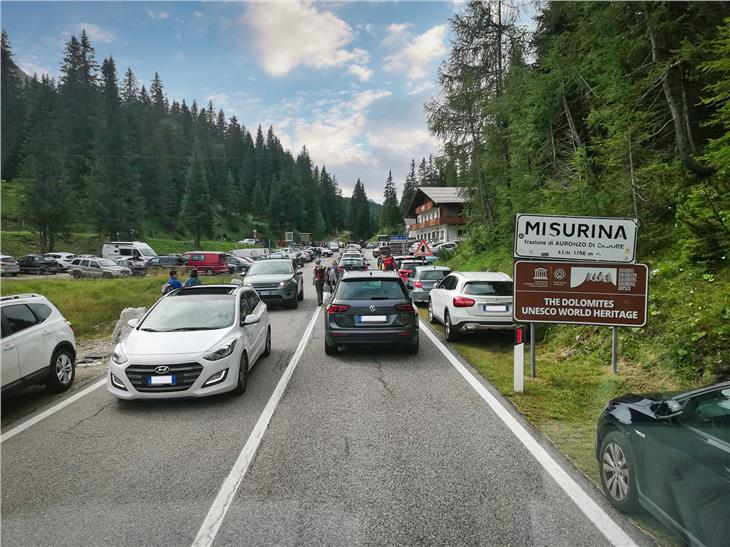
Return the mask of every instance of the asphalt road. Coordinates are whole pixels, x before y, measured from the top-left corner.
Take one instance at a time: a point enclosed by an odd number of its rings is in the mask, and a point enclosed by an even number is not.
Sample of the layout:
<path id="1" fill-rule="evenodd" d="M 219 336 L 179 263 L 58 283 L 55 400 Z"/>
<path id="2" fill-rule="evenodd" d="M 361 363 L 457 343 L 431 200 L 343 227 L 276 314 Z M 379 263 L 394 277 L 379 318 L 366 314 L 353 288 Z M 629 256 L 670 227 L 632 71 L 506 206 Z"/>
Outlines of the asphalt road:
<path id="1" fill-rule="evenodd" d="M 388 352 L 348 352 L 328 358 L 323 349 L 323 318 L 321 313 L 292 378 L 213 541 L 215 545 L 327 544 L 343 545 L 364 544 L 606 545 L 608 541 L 428 337 L 421 333 L 421 351 L 417 356 Z M 254 367 L 245 396 L 182 401 L 118 403 L 101 387 L 35 425 L 2 443 L 2 545 L 190 545 L 303 336 L 316 306 L 309 267 L 305 273 L 305 300 L 297 310 L 271 310 L 273 352 Z M 640 545 L 647 539 L 606 505 L 597 491 L 533 431 L 533 435 L 615 522 Z"/>

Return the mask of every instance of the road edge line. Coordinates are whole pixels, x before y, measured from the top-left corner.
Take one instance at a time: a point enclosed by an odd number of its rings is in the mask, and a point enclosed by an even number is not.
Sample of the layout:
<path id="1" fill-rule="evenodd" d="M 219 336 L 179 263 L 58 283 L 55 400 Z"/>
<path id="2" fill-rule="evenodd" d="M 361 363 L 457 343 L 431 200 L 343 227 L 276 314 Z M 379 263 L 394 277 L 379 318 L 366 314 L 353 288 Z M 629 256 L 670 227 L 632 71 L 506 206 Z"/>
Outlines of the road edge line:
<path id="1" fill-rule="evenodd" d="M 240 485 L 254 458 L 273 415 L 277 407 L 312 334 L 321 307 L 317 307 L 311 319 L 295 352 L 275 388 L 244 446 L 214 500 L 192 544 L 193 547 L 209 547 L 213 542 Z"/>
<path id="2" fill-rule="evenodd" d="M 106 375 L 104 378 L 78 392 L 48 409 L 36 415 L 15 427 L 0 435 L 0 444 L 29 428 L 74 402 L 102 386 L 106 383 Z"/>
<path id="3" fill-rule="evenodd" d="M 507 409 L 459 360 L 444 344 L 438 337 L 423 321 L 419 319 L 421 329 L 429 338 L 450 363 L 490 407 L 534 457 L 582 512 L 611 543 L 616 546 L 636 546 L 635 541 L 583 489 L 562 467 L 531 434 Z"/>

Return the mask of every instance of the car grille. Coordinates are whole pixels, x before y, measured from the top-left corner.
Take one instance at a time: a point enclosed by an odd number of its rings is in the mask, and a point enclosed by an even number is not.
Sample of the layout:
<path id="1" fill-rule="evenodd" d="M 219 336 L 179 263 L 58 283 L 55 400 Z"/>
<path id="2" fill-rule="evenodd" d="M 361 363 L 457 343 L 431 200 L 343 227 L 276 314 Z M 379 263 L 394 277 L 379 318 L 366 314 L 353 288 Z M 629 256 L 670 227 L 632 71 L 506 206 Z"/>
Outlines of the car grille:
<path id="1" fill-rule="evenodd" d="M 203 370 L 203 366 L 197 363 L 169 364 L 170 371 L 165 375 L 176 375 L 176 385 L 170 386 L 147 386 L 147 376 L 151 376 L 158 375 L 153 371 L 160 364 L 152 365 L 129 365 L 126 369 L 126 374 L 128 379 L 136 390 L 142 392 L 164 392 L 183 391 L 189 389 Z"/>
<path id="2" fill-rule="evenodd" d="M 254 283 L 253 285 L 254 289 L 274 289 L 279 288 L 279 284 L 278 282 L 276 283 Z"/>

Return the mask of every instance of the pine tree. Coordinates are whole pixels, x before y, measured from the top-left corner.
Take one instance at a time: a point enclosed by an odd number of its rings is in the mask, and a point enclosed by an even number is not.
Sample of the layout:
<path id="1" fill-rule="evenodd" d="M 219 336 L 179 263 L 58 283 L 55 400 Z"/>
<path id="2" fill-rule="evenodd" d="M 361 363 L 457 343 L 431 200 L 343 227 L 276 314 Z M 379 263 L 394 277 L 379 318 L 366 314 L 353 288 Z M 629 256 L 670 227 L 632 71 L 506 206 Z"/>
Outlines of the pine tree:
<path id="1" fill-rule="evenodd" d="M 409 172 L 406 178 L 400 203 L 400 212 L 402 217 L 405 218 L 408 214 L 409 208 L 418 187 L 418 182 L 416 178 L 415 165 L 415 160 L 412 158 Z"/>
<path id="2" fill-rule="evenodd" d="M 384 191 L 384 199 L 380 219 L 380 227 L 385 231 L 392 231 L 398 233 L 402 224 L 402 217 L 400 213 L 398 202 L 397 193 L 392 177 L 392 172 L 390 170 Z"/>
<path id="3" fill-rule="evenodd" d="M 195 240 L 195 245 L 198 249 L 203 235 L 211 236 L 212 230 L 213 209 L 211 203 L 210 191 L 201 150 L 198 142 L 194 142 L 186 178 L 186 183 L 180 215 L 182 220 L 193 233 Z"/>
<path id="4" fill-rule="evenodd" d="M 20 77 L 20 71 L 13 60 L 7 32 L 2 31 L 2 44 L 1 77 L 0 88 L 2 96 L 0 101 L 1 111 L 0 115 L 2 120 L 0 141 L 2 158 L 2 175 L 6 180 L 14 179 L 17 172 L 20 157 L 19 153 L 22 142 L 22 136 L 24 129 L 25 105 L 24 97 L 22 96 L 24 83 Z"/>
<path id="5" fill-rule="evenodd" d="M 364 186 L 358 177 L 353 191 L 350 210 L 350 221 L 351 237 L 355 240 L 364 240 L 369 238 L 372 234 L 369 203 L 365 191 Z"/>
<path id="6" fill-rule="evenodd" d="M 138 101 L 139 97 L 139 89 L 136 78 L 131 68 L 127 68 L 122 85 L 121 94 L 122 102 L 126 105 L 131 105 Z"/>

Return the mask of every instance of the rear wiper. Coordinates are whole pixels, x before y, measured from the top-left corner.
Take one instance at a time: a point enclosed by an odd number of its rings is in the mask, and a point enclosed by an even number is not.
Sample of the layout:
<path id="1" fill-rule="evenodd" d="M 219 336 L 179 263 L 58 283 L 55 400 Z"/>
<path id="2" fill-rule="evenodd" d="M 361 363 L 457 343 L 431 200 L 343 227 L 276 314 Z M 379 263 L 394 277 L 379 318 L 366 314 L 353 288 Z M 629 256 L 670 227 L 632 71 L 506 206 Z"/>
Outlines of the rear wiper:
<path id="1" fill-rule="evenodd" d="M 389 300 L 391 299 L 387 297 L 373 296 L 375 297 L 371 297 L 370 300 Z"/>

